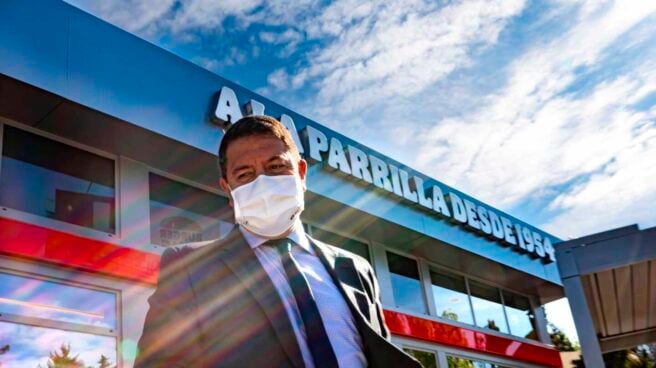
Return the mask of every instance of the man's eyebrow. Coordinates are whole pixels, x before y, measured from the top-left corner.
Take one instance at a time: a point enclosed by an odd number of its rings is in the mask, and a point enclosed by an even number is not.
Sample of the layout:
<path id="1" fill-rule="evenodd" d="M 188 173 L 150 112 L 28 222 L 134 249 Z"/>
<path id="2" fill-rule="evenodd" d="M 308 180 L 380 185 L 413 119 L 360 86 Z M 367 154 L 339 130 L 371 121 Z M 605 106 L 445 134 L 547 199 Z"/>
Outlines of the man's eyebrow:
<path id="1" fill-rule="evenodd" d="M 268 163 L 278 160 L 287 161 L 289 161 L 285 155 L 281 154 L 274 156 L 268 159 L 267 162 Z"/>

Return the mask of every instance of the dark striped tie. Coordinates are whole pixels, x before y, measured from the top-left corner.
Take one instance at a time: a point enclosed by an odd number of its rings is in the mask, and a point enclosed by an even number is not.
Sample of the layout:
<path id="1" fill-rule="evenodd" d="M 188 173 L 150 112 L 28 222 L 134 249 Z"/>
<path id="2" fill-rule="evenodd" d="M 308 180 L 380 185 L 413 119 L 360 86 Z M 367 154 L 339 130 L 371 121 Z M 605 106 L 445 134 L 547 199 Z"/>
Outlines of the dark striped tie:
<path id="1" fill-rule="evenodd" d="M 268 245 L 276 247 L 280 253 L 283 266 L 292 291 L 294 295 L 305 329 L 308 345 L 316 368 L 338 368 L 337 359 L 331 345 L 316 302 L 307 282 L 291 252 L 293 244 L 291 240 L 286 238 L 267 241 Z"/>

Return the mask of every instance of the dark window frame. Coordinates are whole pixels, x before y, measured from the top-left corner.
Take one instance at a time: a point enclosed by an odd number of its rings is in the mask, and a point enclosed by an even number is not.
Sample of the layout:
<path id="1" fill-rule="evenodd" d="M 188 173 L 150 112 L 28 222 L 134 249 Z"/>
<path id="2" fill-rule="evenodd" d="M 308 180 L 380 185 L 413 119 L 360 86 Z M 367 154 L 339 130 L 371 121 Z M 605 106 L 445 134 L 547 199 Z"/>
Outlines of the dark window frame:
<path id="1" fill-rule="evenodd" d="M 45 139 L 61 145 L 67 146 L 70 149 L 79 151 L 88 157 L 93 156 L 112 161 L 113 198 L 111 202 L 111 207 L 113 216 L 110 220 L 113 225 L 113 230 L 110 232 L 50 217 L 16 208 L 0 205 L 0 208 L 8 212 L 7 217 L 21 220 L 26 217 L 36 224 L 44 224 L 47 226 L 66 231 L 70 231 L 72 229 L 78 233 L 85 233 L 92 237 L 104 238 L 108 237 L 119 237 L 121 233 L 120 218 L 120 212 L 121 210 L 119 202 L 120 193 L 119 170 L 119 159 L 118 155 L 112 154 L 70 139 L 63 137 L 28 126 L 0 116 L 0 175 L 2 175 L 2 157 L 4 157 L 4 144 L 6 128 L 14 129 L 27 134 L 33 135 L 40 139 Z"/>
<path id="2" fill-rule="evenodd" d="M 432 315 L 429 306 L 429 300 L 428 302 L 429 295 L 426 289 L 425 281 L 420 263 L 420 259 L 417 257 L 385 246 L 385 261 L 387 264 L 387 271 L 391 280 L 392 272 L 390 268 L 388 254 L 392 254 L 396 256 L 409 259 L 415 262 L 417 273 L 417 279 L 419 283 L 420 292 L 422 300 L 423 311 L 419 312 L 403 306 L 399 306 L 394 295 L 393 285 L 389 285 L 393 288 L 391 291 L 395 307 L 426 315 Z M 432 297 L 432 290 L 430 295 Z"/>
<path id="3" fill-rule="evenodd" d="M 153 230 L 151 201 L 155 201 L 162 204 L 184 210 L 184 208 L 175 205 L 171 203 L 158 201 L 152 199 L 152 183 L 151 178 L 156 177 L 160 180 L 167 181 L 175 185 L 183 187 L 185 191 L 196 192 L 201 192 L 204 194 L 209 194 L 226 201 L 226 206 L 230 198 L 217 188 L 208 187 L 201 184 L 152 167 L 148 167 L 146 183 L 148 187 L 148 194 L 146 200 L 148 204 L 148 228 L 149 244 L 152 246 L 165 248 L 173 245 L 164 245 L 153 242 L 152 228 Z M 215 220 L 224 221 L 234 224 L 234 216 L 232 209 Z M 203 213 L 188 211 L 201 216 L 210 217 L 211 213 Z"/>

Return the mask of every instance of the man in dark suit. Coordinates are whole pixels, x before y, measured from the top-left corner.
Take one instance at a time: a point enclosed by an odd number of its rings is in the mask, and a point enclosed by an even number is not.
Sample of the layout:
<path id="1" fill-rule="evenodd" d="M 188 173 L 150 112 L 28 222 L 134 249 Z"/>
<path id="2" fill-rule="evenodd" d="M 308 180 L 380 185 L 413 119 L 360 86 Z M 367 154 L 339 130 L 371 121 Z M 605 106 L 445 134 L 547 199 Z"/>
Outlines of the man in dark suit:
<path id="1" fill-rule="evenodd" d="M 391 343 L 379 299 L 379 289 L 371 265 L 361 257 L 311 238 L 305 234 L 299 218 L 304 206 L 303 197 L 307 167 L 286 128 L 275 119 L 264 116 L 247 116 L 227 129 L 220 146 L 221 188 L 230 195 L 230 204 L 234 209 L 237 226 L 224 238 L 167 249 L 161 259 L 158 287 L 149 300 L 150 307 L 146 320 L 135 367 L 391 367 L 419 367 L 419 363 Z"/>

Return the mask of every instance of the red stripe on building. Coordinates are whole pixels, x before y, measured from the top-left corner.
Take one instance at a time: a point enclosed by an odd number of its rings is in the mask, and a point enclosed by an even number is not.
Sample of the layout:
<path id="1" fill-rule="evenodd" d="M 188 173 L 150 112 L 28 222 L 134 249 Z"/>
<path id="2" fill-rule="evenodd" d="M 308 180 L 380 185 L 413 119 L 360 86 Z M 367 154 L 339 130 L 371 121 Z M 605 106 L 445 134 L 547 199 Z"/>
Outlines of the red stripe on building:
<path id="1" fill-rule="evenodd" d="M 159 255 L 71 234 L 27 223 L 0 217 L 0 253 L 19 257 L 48 262 L 84 270 L 151 284 L 156 284 L 159 265 Z"/>
<path id="2" fill-rule="evenodd" d="M 13 256 L 52 263 L 59 265 L 155 285 L 159 269 L 159 255 L 84 237 L 36 225 L 0 217 L 0 253 Z M 562 367 L 558 351 L 545 345 L 527 343 L 474 330 L 409 315 L 385 309 L 386 322 L 393 334 L 397 335 L 490 354 L 551 367 Z"/>
<path id="3" fill-rule="evenodd" d="M 385 310 L 386 323 L 393 334 L 431 342 L 500 356 L 551 367 L 562 367 L 560 356 L 557 350 L 548 346 L 518 341 L 513 339 L 490 334 L 475 330 L 439 322 L 388 310 Z"/>

